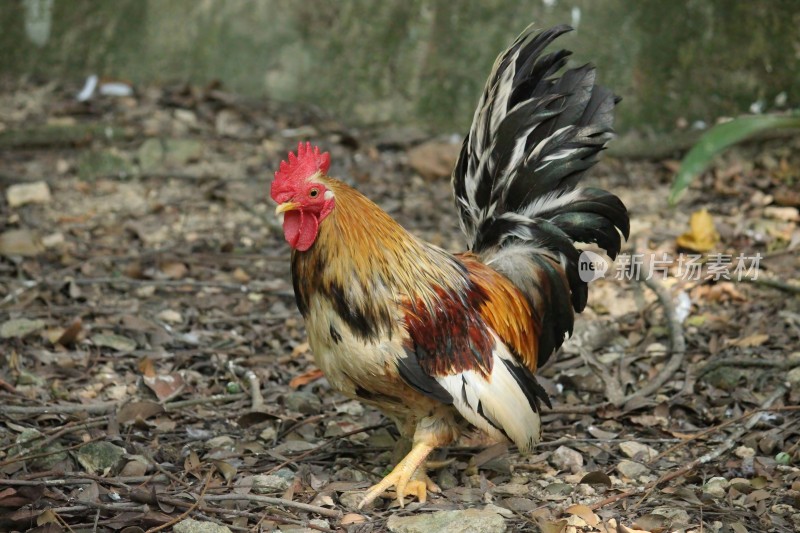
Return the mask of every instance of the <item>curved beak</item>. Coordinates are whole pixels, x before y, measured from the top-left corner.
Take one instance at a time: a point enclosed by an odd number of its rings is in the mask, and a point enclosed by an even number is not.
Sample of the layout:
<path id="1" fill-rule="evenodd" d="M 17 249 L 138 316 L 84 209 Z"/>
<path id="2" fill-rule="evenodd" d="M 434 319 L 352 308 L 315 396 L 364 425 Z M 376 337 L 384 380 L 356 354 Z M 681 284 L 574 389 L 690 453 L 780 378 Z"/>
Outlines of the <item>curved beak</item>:
<path id="1" fill-rule="evenodd" d="M 276 215 L 289 211 L 298 209 L 301 205 L 299 203 L 290 201 L 279 204 L 274 211 Z"/>

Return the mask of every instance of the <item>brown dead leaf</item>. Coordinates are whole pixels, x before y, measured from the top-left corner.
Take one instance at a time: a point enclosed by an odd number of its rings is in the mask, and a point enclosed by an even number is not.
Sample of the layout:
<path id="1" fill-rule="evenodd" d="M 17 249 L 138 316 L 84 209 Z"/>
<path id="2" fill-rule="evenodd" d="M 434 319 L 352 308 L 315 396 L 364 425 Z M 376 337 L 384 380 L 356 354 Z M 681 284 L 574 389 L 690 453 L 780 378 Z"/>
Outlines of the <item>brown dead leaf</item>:
<path id="1" fill-rule="evenodd" d="M 155 377 L 157 374 L 154 365 L 153 360 L 148 357 L 145 357 L 139 362 L 138 367 L 139 370 L 144 377 Z"/>
<path id="2" fill-rule="evenodd" d="M 732 282 L 725 282 L 712 283 L 698 286 L 691 291 L 691 296 L 693 301 L 721 302 L 732 301 L 747 301 L 746 296 L 737 289 Z"/>
<path id="3" fill-rule="evenodd" d="M 83 327 L 81 318 L 76 318 L 63 332 L 54 343 L 64 346 L 71 346 L 80 340 L 83 331 Z"/>
<path id="4" fill-rule="evenodd" d="M 251 279 L 249 274 L 244 270 L 240 267 L 237 267 L 232 274 L 233 279 L 241 283 L 248 283 Z"/>
<path id="5" fill-rule="evenodd" d="M 632 526 L 640 530 L 645 530 L 654 533 L 661 533 L 668 530 L 671 521 L 665 516 L 658 514 L 654 514 L 646 514 L 636 519 Z"/>
<path id="6" fill-rule="evenodd" d="M 761 346 L 766 343 L 769 339 L 769 335 L 765 334 L 754 334 L 739 339 L 731 340 L 727 343 L 730 346 L 735 346 L 744 348 Z"/>
<path id="7" fill-rule="evenodd" d="M 470 459 L 468 469 L 477 469 L 493 460 L 503 456 L 508 453 L 508 445 L 505 443 L 497 443 L 485 449 Z"/>
<path id="8" fill-rule="evenodd" d="M 677 243 L 679 247 L 697 252 L 707 252 L 713 249 L 719 241 L 720 237 L 715 227 L 713 219 L 706 209 L 692 213 L 689 224 L 691 229 L 677 238 Z"/>
<path id="9" fill-rule="evenodd" d="M 280 418 L 276 415 L 263 411 L 250 411 L 242 415 L 237 419 L 237 423 L 244 428 L 270 420 L 275 420 Z"/>
<path id="10" fill-rule="evenodd" d="M 166 402 L 178 396 L 185 389 L 185 383 L 182 376 L 179 372 L 174 372 L 166 375 L 144 376 L 143 381 L 148 388 L 154 393 L 160 402 Z"/>
<path id="11" fill-rule="evenodd" d="M 292 378 L 289 384 L 291 388 L 296 389 L 302 386 L 324 377 L 323 372 L 319 369 L 313 368 L 299 375 Z"/>
<path id="12" fill-rule="evenodd" d="M 186 458 L 184 462 L 184 468 L 186 472 L 194 474 L 195 476 L 199 476 L 199 472 L 201 467 L 201 463 L 198 455 L 193 449 Z"/>
<path id="13" fill-rule="evenodd" d="M 567 520 L 561 520 L 555 521 L 537 521 L 542 533 L 563 533 L 566 529 L 568 525 Z"/>
<path id="14" fill-rule="evenodd" d="M 57 516 L 51 509 L 47 509 L 38 516 L 36 520 L 37 525 L 40 526 L 47 524 L 59 524 Z"/>
<path id="15" fill-rule="evenodd" d="M 160 269 L 162 273 L 166 278 L 178 280 L 184 278 L 187 274 L 189 270 L 188 266 L 182 262 L 176 262 L 174 261 L 161 264 Z"/>
<path id="16" fill-rule="evenodd" d="M 93 481 L 86 485 L 82 486 L 80 490 L 77 493 L 76 499 L 83 502 L 100 503 L 100 490 L 98 484 Z"/>
<path id="17" fill-rule="evenodd" d="M 39 500 L 43 496 L 44 490 L 44 486 L 39 487 L 9 487 L 0 491 L 0 507 L 11 509 L 26 506 Z"/>
<path id="18" fill-rule="evenodd" d="M 237 472 L 237 468 L 229 463 L 219 460 L 214 460 L 213 463 L 215 467 L 223 477 L 227 483 L 230 483 L 232 479 L 236 476 Z"/>
<path id="19" fill-rule="evenodd" d="M 579 517 L 590 526 L 596 526 L 600 521 L 599 517 L 587 506 L 579 504 L 574 504 L 567 508 L 565 512 Z"/>
<path id="20" fill-rule="evenodd" d="M 123 406 L 117 413 L 117 420 L 119 424 L 123 424 L 146 420 L 154 415 L 163 413 L 165 410 L 163 406 L 156 402 L 150 401 L 139 401 L 135 402 L 131 402 Z"/>
<path id="21" fill-rule="evenodd" d="M 353 513 L 348 513 L 343 515 L 340 522 L 341 525 L 347 525 L 361 523 L 365 522 L 368 519 L 364 516 L 359 514 Z"/>
<path id="22" fill-rule="evenodd" d="M 613 484 L 609 476 L 602 471 L 594 471 L 588 473 L 582 477 L 579 483 L 582 484 L 587 484 L 594 485 L 601 484 L 605 485 L 610 488 Z"/>
<path id="23" fill-rule="evenodd" d="M 145 475 L 148 465 L 140 460 L 132 460 L 127 462 L 120 472 L 120 476 L 127 476 L 136 477 Z"/>

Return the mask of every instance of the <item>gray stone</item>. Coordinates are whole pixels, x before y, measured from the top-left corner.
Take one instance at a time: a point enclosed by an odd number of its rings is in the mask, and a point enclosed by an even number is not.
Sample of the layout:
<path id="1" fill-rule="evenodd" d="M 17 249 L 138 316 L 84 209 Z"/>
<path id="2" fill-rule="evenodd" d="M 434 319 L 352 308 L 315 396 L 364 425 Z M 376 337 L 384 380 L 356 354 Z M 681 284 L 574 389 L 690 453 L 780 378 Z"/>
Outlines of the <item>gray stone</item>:
<path id="1" fill-rule="evenodd" d="M 318 414 L 321 408 L 321 402 L 318 396 L 312 393 L 303 391 L 296 391 L 286 395 L 285 400 L 285 404 L 288 409 L 304 414 Z"/>
<path id="2" fill-rule="evenodd" d="M 295 473 L 287 469 L 282 469 L 272 474 L 262 475 L 257 475 L 253 476 L 253 480 L 252 489 L 254 493 L 261 494 L 276 493 L 285 491 L 291 484 Z"/>
<path id="3" fill-rule="evenodd" d="M 729 486 L 729 481 L 722 477 L 711 477 L 703 487 L 703 492 L 715 498 L 724 498 Z"/>
<path id="4" fill-rule="evenodd" d="M 141 144 L 137 153 L 141 171 L 145 173 L 155 172 L 167 168 L 177 168 L 200 158 L 203 153 L 203 146 L 201 142 L 193 139 L 169 139 L 149 138 Z"/>
<path id="5" fill-rule="evenodd" d="M 92 473 L 98 472 L 103 473 L 108 470 L 112 470 L 122 463 L 123 457 L 126 452 L 124 448 L 120 447 L 108 442 L 101 441 L 86 444 L 79 449 L 76 453 L 76 459 L 84 468 L 87 472 Z"/>
<path id="6" fill-rule="evenodd" d="M 661 506 L 653 509 L 651 513 L 663 516 L 669 519 L 671 528 L 675 528 L 680 525 L 685 525 L 690 523 L 690 518 L 688 512 L 678 507 Z"/>
<path id="7" fill-rule="evenodd" d="M 43 204 L 51 201 L 51 194 L 47 182 L 41 181 L 36 182 L 15 184 L 8 187 L 6 194 L 8 205 L 13 208 L 32 203 Z"/>
<path id="8" fill-rule="evenodd" d="M 643 475 L 647 474 L 650 470 L 644 465 L 635 461 L 625 460 L 621 460 L 617 467 L 617 471 L 623 475 L 631 479 L 636 479 Z"/>
<path id="9" fill-rule="evenodd" d="M 232 533 L 230 529 L 226 526 L 217 524 L 212 522 L 205 522 L 196 520 L 189 518 L 182 521 L 174 525 L 173 530 L 176 533 Z"/>
<path id="10" fill-rule="evenodd" d="M 205 448 L 209 449 L 220 448 L 229 449 L 233 449 L 235 445 L 235 442 L 233 438 L 227 435 L 221 435 L 207 440 L 204 444 Z"/>
<path id="11" fill-rule="evenodd" d="M 528 494 L 530 489 L 527 485 L 516 483 L 505 483 L 507 484 L 502 484 L 495 487 L 492 492 L 497 495 L 506 496 L 524 496 Z"/>
<path id="12" fill-rule="evenodd" d="M 443 511 L 426 514 L 420 514 L 409 516 L 400 516 L 394 515 L 389 518 L 387 525 L 390 532 L 397 533 L 500 533 L 507 531 L 503 517 L 495 512 L 475 509 L 452 511 Z"/>
<path id="13" fill-rule="evenodd" d="M 560 446 L 553 453 L 550 458 L 550 462 L 557 468 L 560 470 L 565 470 L 574 473 L 579 473 L 583 466 L 583 459 L 580 453 L 575 450 L 564 446 Z"/>
<path id="14" fill-rule="evenodd" d="M 789 371 L 786 378 L 789 383 L 793 385 L 800 384 L 800 366 L 798 366 Z"/>
<path id="15" fill-rule="evenodd" d="M 125 177 L 133 174 L 133 165 L 126 159 L 117 153 L 110 151 L 87 151 L 80 158 L 77 165 L 78 177 L 83 180 L 91 181 L 99 178 L 110 177 Z"/>
<path id="16" fill-rule="evenodd" d="M 40 319 L 34 319 L 20 318 L 10 320 L 4 323 L 0 327 L 0 338 L 22 338 L 45 327 L 45 322 Z"/>
<path id="17" fill-rule="evenodd" d="M 13 446 L 8 451 L 8 457 L 12 457 L 31 454 L 31 453 L 38 454 L 43 453 L 46 455 L 31 460 L 30 465 L 37 469 L 46 470 L 52 468 L 59 462 L 67 459 L 67 453 L 63 451 L 62 445 L 57 442 L 51 442 L 42 448 L 40 437 L 43 435 L 38 431 L 31 428 L 25 428 L 18 436 Z"/>
<path id="18" fill-rule="evenodd" d="M 303 440 L 291 440 L 280 444 L 273 449 L 273 451 L 280 454 L 293 453 L 298 453 L 310 450 L 315 448 L 319 445 Z"/>
<path id="19" fill-rule="evenodd" d="M 347 509 L 358 509 L 358 506 L 365 496 L 365 490 L 350 490 L 344 492 L 339 495 L 339 501 L 341 505 Z M 366 505 L 361 511 L 365 511 L 374 508 L 375 502 L 373 501 Z"/>
<path id="20" fill-rule="evenodd" d="M 656 450 L 649 446 L 635 441 L 628 441 L 619 444 L 620 449 L 627 457 L 643 461 L 647 461 L 654 458 L 659 454 Z"/>

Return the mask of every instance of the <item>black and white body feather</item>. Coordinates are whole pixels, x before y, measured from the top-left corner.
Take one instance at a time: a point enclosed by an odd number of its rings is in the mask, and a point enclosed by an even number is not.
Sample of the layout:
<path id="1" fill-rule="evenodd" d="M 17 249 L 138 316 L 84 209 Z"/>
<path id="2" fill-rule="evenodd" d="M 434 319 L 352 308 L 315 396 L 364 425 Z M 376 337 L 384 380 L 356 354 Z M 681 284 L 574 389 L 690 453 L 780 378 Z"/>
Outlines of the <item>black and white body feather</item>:
<path id="1" fill-rule="evenodd" d="M 452 176 L 454 191 L 463 229 L 473 251 L 486 263 L 503 274 L 522 290 L 540 316 L 539 361 L 540 366 L 573 330 L 573 310 L 580 312 L 587 302 L 587 286 L 578 275 L 578 252 L 573 242 L 596 243 L 614 259 L 621 247 L 620 231 L 627 239 L 629 228 L 628 212 L 617 197 L 601 189 L 579 187 L 579 182 L 612 137 L 613 110 L 618 99 L 611 91 L 595 84 L 595 68 L 589 64 L 557 74 L 565 65 L 570 52 L 563 50 L 544 54 L 545 47 L 572 28 L 562 25 L 538 33 L 530 26 L 497 58 L 480 100 Z"/>

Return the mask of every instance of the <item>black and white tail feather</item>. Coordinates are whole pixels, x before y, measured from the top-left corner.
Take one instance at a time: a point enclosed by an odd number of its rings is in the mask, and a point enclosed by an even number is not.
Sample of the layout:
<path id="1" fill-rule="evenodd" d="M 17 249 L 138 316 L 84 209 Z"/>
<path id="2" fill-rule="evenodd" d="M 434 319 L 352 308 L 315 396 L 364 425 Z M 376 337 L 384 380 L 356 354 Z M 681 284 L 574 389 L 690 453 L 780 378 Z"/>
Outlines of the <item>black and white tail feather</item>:
<path id="1" fill-rule="evenodd" d="M 542 327 L 539 337 L 538 361 L 541 366 L 572 331 L 575 311 L 582 312 L 587 300 L 587 284 L 580 279 L 578 271 L 579 253 L 573 242 L 596 243 L 613 259 L 621 249 L 620 233 L 628 238 L 629 222 L 626 208 L 616 196 L 599 189 L 578 187 L 579 182 L 612 137 L 613 109 L 619 99 L 608 89 L 595 85 L 595 68 L 589 64 L 566 71 L 559 77 L 555 74 L 565 66 L 570 51 L 562 50 L 543 55 L 544 49 L 558 36 L 573 29 L 562 25 L 538 33 L 530 26 L 497 58 L 478 105 L 469 134 L 465 140 L 452 177 L 462 227 L 469 240 L 471 250 L 517 285 L 530 300 Z"/>

